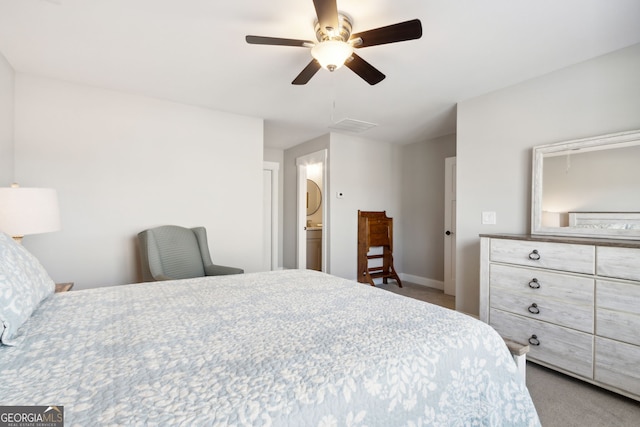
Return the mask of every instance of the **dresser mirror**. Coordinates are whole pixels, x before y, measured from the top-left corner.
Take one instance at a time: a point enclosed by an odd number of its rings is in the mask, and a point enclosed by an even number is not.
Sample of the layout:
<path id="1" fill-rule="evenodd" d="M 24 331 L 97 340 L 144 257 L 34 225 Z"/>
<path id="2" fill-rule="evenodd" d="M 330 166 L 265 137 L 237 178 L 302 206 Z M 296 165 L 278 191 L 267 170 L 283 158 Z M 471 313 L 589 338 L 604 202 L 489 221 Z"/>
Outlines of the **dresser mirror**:
<path id="1" fill-rule="evenodd" d="M 532 202 L 531 233 L 564 236 L 640 239 L 640 131 L 632 131 L 533 147 Z"/>

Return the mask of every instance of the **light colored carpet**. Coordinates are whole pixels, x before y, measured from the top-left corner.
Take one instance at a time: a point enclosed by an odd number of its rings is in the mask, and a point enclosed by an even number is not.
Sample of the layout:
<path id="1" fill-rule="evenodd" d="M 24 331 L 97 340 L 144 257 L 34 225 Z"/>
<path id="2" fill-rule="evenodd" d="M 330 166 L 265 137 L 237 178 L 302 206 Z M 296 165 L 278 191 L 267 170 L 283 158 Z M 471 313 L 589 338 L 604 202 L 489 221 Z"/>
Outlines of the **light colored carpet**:
<path id="1" fill-rule="evenodd" d="M 635 401 L 530 362 L 527 362 L 527 386 L 540 418 L 543 427 L 598 427 L 603 426 L 618 427 L 633 427 L 640 426 L 640 402 Z"/>
<path id="2" fill-rule="evenodd" d="M 407 282 L 403 282 L 403 287 L 399 288 L 394 280 L 389 280 L 387 284 L 377 284 L 376 287 L 416 299 L 428 302 L 448 308 L 455 309 L 455 296 L 446 295 L 441 291 L 436 289 Z"/>
<path id="3" fill-rule="evenodd" d="M 543 427 L 640 427 L 640 402 L 635 401 L 530 362 L 527 362 L 527 386 L 542 423 Z M 376 286 L 402 295 L 450 308 L 455 308 L 455 298 L 444 294 L 437 290 L 410 283 L 403 283 L 403 288 L 398 288 L 394 281 L 390 281 L 387 285 Z"/>

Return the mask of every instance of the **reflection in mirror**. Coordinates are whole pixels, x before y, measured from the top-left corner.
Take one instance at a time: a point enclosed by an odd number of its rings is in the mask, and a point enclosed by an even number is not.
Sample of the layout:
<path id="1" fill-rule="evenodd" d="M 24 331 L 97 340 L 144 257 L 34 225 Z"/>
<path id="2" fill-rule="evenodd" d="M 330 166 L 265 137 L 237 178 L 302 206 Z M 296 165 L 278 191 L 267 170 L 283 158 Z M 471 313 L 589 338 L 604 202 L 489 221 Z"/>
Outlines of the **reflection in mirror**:
<path id="1" fill-rule="evenodd" d="M 319 187 L 315 181 L 307 179 L 307 216 L 313 215 L 320 207 L 322 199 L 322 195 Z"/>
<path id="2" fill-rule="evenodd" d="M 535 147 L 533 153 L 532 210 L 532 234 L 570 235 L 592 237 L 640 238 L 640 131 L 634 131 Z"/>

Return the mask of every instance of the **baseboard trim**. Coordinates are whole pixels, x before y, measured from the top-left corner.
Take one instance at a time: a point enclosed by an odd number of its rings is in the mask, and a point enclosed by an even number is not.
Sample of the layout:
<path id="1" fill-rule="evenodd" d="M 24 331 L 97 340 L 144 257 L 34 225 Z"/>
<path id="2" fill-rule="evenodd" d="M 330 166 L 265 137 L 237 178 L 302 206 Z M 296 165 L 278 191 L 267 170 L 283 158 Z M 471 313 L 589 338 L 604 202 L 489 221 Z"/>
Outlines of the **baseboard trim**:
<path id="1" fill-rule="evenodd" d="M 476 319 L 476 320 L 480 320 L 479 316 L 474 314 L 472 314 L 465 312 L 460 312 L 462 313 Z"/>
<path id="2" fill-rule="evenodd" d="M 404 273 L 399 274 L 401 280 L 413 283 L 419 285 L 428 287 L 436 289 L 443 291 L 444 289 L 444 282 L 432 279 L 422 277 L 408 274 Z"/>

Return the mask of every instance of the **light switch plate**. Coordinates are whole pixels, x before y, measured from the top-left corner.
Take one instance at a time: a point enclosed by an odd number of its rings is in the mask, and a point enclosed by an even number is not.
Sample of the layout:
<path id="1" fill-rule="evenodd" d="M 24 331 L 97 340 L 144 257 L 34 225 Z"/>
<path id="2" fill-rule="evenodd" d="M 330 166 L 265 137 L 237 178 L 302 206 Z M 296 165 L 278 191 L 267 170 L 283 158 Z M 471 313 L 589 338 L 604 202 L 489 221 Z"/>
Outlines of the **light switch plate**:
<path id="1" fill-rule="evenodd" d="M 482 224 L 487 225 L 495 225 L 496 223 L 496 212 L 490 211 L 484 211 L 486 212 L 482 212 Z"/>

